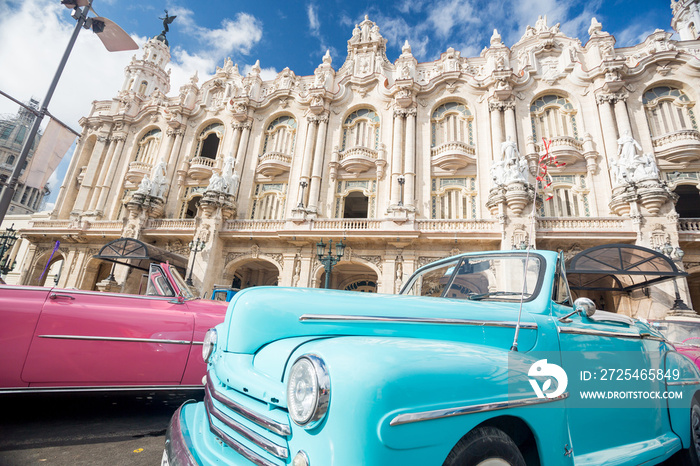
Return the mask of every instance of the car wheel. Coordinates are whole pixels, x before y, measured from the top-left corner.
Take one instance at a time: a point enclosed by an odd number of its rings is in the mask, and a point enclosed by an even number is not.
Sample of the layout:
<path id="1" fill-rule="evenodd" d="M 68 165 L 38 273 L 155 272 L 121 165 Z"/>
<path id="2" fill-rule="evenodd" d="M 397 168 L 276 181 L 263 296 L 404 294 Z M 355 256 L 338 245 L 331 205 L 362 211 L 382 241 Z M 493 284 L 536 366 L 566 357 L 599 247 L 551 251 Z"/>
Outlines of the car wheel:
<path id="1" fill-rule="evenodd" d="M 684 466 L 700 466 L 700 404 L 697 398 L 694 398 L 692 402 L 690 414 L 691 418 L 691 430 L 690 445 L 688 449 L 679 451 L 670 459 L 669 464 Z"/>
<path id="2" fill-rule="evenodd" d="M 444 462 L 444 466 L 525 466 L 525 461 L 517 446 L 509 436 L 499 429 L 487 426 L 475 429 L 460 440 L 451 451 Z"/>

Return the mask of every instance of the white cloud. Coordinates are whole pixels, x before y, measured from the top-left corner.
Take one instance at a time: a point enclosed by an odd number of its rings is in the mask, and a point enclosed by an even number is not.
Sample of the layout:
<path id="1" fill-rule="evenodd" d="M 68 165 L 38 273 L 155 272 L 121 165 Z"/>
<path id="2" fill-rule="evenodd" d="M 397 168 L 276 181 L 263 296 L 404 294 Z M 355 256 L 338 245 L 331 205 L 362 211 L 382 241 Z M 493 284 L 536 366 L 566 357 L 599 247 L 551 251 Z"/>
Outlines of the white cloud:
<path id="1" fill-rule="evenodd" d="M 268 68 L 262 68 L 260 74 L 261 79 L 264 81 L 273 80 L 277 77 L 278 71 L 273 67 Z M 253 65 L 245 65 L 242 72 L 244 76 L 249 74 Z"/>
<path id="2" fill-rule="evenodd" d="M 309 26 L 311 34 L 315 37 L 320 37 L 320 22 L 318 18 L 318 15 L 313 4 L 307 4 L 307 14 L 309 22 Z"/>
<path id="3" fill-rule="evenodd" d="M 475 10 L 470 0 L 444 0 L 434 5 L 430 12 L 428 20 L 439 37 L 445 38 L 449 36 L 453 28 L 457 27 L 459 29 L 463 28 L 466 24 L 475 24 L 480 22 L 480 18 L 475 14 Z"/>
<path id="4" fill-rule="evenodd" d="M 28 101 L 30 97 L 43 100 L 74 28 L 74 21 L 70 16 L 70 12 L 58 2 L 47 0 L 28 0 L 10 5 L 7 1 L 0 0 L 0 10 L 4 11 L 0 19 L 0 62 L 4 71 L 0 74 L 0 88 L 21 101 Z M 79 35 L 48 108 L 55 116 L 79 131 L 78 120 L 89 112 L 91 102 L 96 99 L 105 99 L 114 96 L 121 87 L 124 77 L 122 71 L 129 62 L 133 52 L 110 53 L 105 50 L 100 40 L 84 29 Z M 5 98 L 0 98 L 0 113 L 15 113 L 18 107 Z M 143 43 L 145 39 L 133 37 L 138 42 Z"/>

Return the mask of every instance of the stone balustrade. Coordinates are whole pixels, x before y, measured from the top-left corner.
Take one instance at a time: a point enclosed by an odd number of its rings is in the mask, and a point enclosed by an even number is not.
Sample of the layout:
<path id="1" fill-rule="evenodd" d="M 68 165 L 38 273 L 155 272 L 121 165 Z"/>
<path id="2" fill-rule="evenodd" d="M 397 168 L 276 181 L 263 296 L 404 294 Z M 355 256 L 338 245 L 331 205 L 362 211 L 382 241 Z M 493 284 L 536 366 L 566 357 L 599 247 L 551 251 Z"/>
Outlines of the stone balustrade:
<path id="1" fill-rule="evenodd" d="M 279 152 L 267 152 L 260 157 L 256 171 L 264 176 L 274 177 L 290 170 L 292 159 L 291 155 Z"/>
<path id="2" fill-rule="evenodd" d="M 450 171 L 465 167 L 471 163 L 475 163 L 476 158 L 474 145 L 473 147 L 461 141 L 452 141 L 440 145 L 431 149 L 431 163 L 435 166 L 437 166 L 444 170 Z"/>
<path id="3" fill-rule="evenodd" d="M 174 219 L 150 218 L 146 226 L 146 229 L 151 230 L 185 230 L 194 232 L 195 228 L 195 219 Z"/>
<path id="4" fill-rule="evenodd" d="M 424 232 L 462 231 L 494 231 L 498 223 L 496 220 L 481 219 L 475 220 L 464 219 L 460 220 L 438 219 L 433 219 L 429 220 L 416 220 L 416 226 L 419 231 Z"/>
<path id="5" fill-rule="evenodd" d="M 700 218 L 688 218 L 684 219 L 679 219 L 678 223 L 678 227 L 679 231 L 686 232 L 700 232 Z"/>
<path id="6" fill-rule="evenodd" d="M 574 218 L 539 218 L 537 221 L 537 230 L 561 230 L 606 231 L 620 231 L 629 229 L 628 220 L 624 218 L 604 218 L 582 217 Z"/>
<path id="7" fill-rule="evenodd" d="M 700 160 L 700 132 L 693 129 L 684 129 L 660 136 L 652 138 L 652 142 L 656 156 L 667 161 L 675 163 L 687 163 Z"/>
<path id="8" fill-rule="evenodd" d="M 222 230 L 226 231 L 280 231 L 284 229 L 285 221 L 283 220 L 247 220 L 242 219 L 238 220 L 231 220 L 224 222 Z"/>

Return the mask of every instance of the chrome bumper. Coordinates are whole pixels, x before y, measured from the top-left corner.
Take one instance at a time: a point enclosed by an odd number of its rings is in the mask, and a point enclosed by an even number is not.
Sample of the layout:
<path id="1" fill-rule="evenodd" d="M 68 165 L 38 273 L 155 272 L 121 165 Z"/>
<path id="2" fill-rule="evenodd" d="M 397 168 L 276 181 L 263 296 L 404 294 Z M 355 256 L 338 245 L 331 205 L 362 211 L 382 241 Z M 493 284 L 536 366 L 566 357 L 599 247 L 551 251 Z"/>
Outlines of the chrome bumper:
<path id="1" fill-rule="evenodd" d="M 166 432 L 165 448 L 163 460 L 163 464 L 170 466 L 202 466 L 202 464 L 193 454 L 192 445 L 186 425 L 183 431 L 183 425 L 181 421 L 182 408 L 187 404 L 197 402 L 194 400 L 188 400 L 176 410 L 172 417 Z"/>

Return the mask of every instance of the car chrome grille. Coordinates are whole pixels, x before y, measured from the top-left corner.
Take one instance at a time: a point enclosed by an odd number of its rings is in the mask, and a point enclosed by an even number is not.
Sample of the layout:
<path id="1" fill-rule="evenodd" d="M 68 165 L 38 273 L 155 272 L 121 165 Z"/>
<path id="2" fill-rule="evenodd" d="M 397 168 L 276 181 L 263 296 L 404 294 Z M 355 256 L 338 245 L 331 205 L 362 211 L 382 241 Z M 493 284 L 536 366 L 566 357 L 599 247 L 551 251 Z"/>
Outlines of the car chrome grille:
<path id="1" fill-rule="evenodd" d="M 227 445 L 254 464 L 261 466 L 277 466 L 281 464 L 286 464 L 289 454 L 286 438 L 292 434 L 288 422 L 281 422 L 259 412 L 268 412 L 266 404 L 235 391 L 217 388 L 208 372 L 204 399 L 210 430 Z M 251 409 L 251 403 L 261 405 L 256 409 Z"/>

